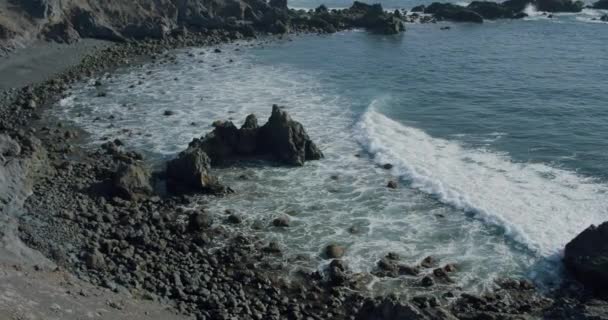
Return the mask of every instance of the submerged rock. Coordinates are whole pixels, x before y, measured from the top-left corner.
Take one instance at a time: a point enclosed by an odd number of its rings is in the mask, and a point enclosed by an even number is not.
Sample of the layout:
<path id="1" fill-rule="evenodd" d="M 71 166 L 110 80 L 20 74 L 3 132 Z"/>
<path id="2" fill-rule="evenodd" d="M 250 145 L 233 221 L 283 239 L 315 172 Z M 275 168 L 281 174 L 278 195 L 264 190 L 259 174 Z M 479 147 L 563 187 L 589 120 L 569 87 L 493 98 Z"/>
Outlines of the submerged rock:
<path id="1" fill-rule="evenodd" d="M 564 262 L 568 270 L 573 274 L 575 278 L 588 287 L 597 291 L 602 294 L 608 293 L 608 222 L 605 222 L 598 226 L 592 225 L 581 233 L 565 246 Z"/>
<path id="2" fill-rule="evenodd" d="M 344 256 L 345 252 L 345 248 L 341 246 L 334 244 L 329 244 L 325 249 L 325 255 L 327 258 L 334 259 L 338 259 Z"/>

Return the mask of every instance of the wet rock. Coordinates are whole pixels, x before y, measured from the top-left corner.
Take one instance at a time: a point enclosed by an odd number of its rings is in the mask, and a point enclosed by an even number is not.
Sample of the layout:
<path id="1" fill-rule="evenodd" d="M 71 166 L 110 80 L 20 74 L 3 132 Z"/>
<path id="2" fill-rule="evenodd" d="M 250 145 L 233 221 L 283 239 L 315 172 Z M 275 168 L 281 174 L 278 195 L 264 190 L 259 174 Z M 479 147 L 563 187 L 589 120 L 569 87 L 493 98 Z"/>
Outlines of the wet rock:
<path id="1" fill-rule="evenodd" d="M 180 153 L 177 158 L 169 162 L 167 166 L 167 186 L 169 191 L 174 193 L 193 192 L 222 193 L 227 190 L 221 185 L 216 177 L 210 174 L 210 169 L 211 161 L 205 152 L 198 148 L 189 148 Z"/>
<path id="2" fill-rule="evenodd" d="M 302 166 L 305 161 L 323 159 L 323 154 L 320 150 L 310 138 L 301 124 L 291 119 L 287 112 L 277 105 L 273 105 L 272 109 L 272 113 L 268 121 L 264 126 L 260 128 L 259 137 L 259 142 L 261 150 L 271 154 L 280 161 L 287 164 L 292 165 Z"/>
<path id="3" fill-rule="evenodd" d="M 485 19 L 493 20 L 496 19 L 511 19 L 517 17 L 517 12 L 511 8 L 499 3 L 487 1 L 473 1 L 466 7 L 469 9 L 479 14 Z"/>
<path id="4" fill-rule="evenodd" d="M 151 176 L 150 171 L 141 164 L 122 164 L 116 173 L 113 180 L 113 185 L 115 194 L 124 199 L 132 200 L 148 196 L 152 194 L 153 190 L 150 182 Z"/>
<path id="5" fill-rule="evenodd" d="M 608 22 L 608 14 L 604 15 L 600 18 L 601 21 Z"/>
<path id="6" fill-rule="evenodd" d="M 171 110 L 165 110 L 163 114 L 165 116 L 170 116 L 175 115 L 175 112 Z"/>
<path id="7" fill-rule="evenodd" d="M 600 293 L 604 294 L 608 293 L 608 221 L 596 226 L 592 225 L 577 236 L 566 245 L 564 255 L 564 262 L 568 270 L 573 274 L 575 278 L 588 287 L 593 289 Z"/>
<path id="8" fill-rule="evenodd" d="M 328 268 L 328 275 L 330 284 L 338 286 L 343 285 L 348 281 L 350 276 L 349 274 L 348 267 L 344 261 L 338 259 L 334 259 L 330 264 Z"/>
<path id="9" fill-rule="evenodd" d="M 389 170 L 393 168 L 393 165 L 389 163 L 384 164 L 383 167 L 382 165 L 383 169 Z"/>
<path id="10" fill-rule="evenodd" d="M 232 214 L 228 217 L 227 221 L 232 224 L 238 224 L 242 223 L 243 220 L 242 217 L 236 214 Z"/>
<path id="11" fill-rule="evenodd" d="M 434 285 L 435 283 L 435 282 L 432 277 L 428 276 L 425 276 L 421 281 L 421 285 L 424 287 L 430 287 Z"/>
<path id="12" fill-rule="evenodd" d="M 273 220 L 273 226 L 278 227 L 289 227 L 290 225 L 290 221 L 288 217 L 284 216 L 280 217 L 279 217 Z"/>
<path id="13" fill-rule="evenodd" d="M 187 229 L 190 232 L 198 232 L 210 228 L 213 224 L 213 220 L 210 214 L 203 211 L 198 211 L 190 214 L 188 222 Z"/>
<path id="14" fill-rule="evenodd" d="M 430 5 L 426 7 L 424 12 L 428 14 L 432 14 L 438 19 L 443 20 L 447 20 L 459 22 L 464 22 L 483 23 L 483 17 L 477 13 L 471 10 L 464 7 L 449 3 L 441 3 L 435 2 Z"/>
<path id="15" fill-rule="evenodd" d="M 398 187 L 398 183 L 396 181 L 392 180 L 387 183 L 387 188 L 392 189 L 397 189 Z"/>
<path id="16" fill-rule="evenodd" d="M 345 252 L 345 248 L 341 246 L 334 244 L 329 244 L 325 249 L 325 256 L 330 259 L 338 259 L 344 256 Z"/>
<path id="17" fill-rule="evenodd" d="M 431 268 L 437 265 L 437 260 L 431 256 L 427 256 L 421 261 L 420 266 L 424 268 Z"/>

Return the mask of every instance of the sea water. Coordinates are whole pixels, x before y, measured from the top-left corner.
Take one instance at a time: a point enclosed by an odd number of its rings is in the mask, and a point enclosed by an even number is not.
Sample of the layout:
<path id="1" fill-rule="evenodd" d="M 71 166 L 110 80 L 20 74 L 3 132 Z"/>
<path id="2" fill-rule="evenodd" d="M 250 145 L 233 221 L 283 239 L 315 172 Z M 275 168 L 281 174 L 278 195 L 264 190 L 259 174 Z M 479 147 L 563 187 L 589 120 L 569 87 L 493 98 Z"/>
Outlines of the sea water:
<path id="1" fill-rule="evenodd" d="M 556 14 L 553 20 L 529 7 L 530 18 L 489 22 L 481 24 L 410 24 L 404 34 L 392 36 L 375 35 L 359 30 L 327 35 L 294 36 L 264 44 L 245 42 L 221 46 L 222 53 L 215 53 L 213 48 L 192 48 L 171 52 L 177 56 L 175 63 L 153 63 L 122 69 L 102 81 L 103 87 L 93 86 L 93 81 L 76 85 L 54 110 L 54 115 L 74 122 L 90 132 L 89 145 L 94 148 L 107 139 L 120 138 L 131 148 L 142 152 L 159 167 L 186 147 L 189 141 L 210 131 L 213 120 L 229 119 L 240 125 L 248 114 L 255 113 L 263 124 L 275 103 L 284 106 L 294 119 L 301 122 L 326 156 L 296 169 L 256 161 L 214 170 L 237 193 L 218 199 L 200 198 L 207 210 L 223 218 L 227 209 L 242 215 L 244 222 L 236 230 L 258 235 L 265 241 L 278 241 L 285 251 L 279 259 L 293 271 L 323 269 L 328 262 L 322 255 L 325 245 L 335 243 L 346 246 L 345 260 L 354 272 L 374 271 L 378 260 L 389 252 L 399 253 L 404 263 L 416 264 L 429 255 L 458 268 L 452 277 L 463 289 L 480 290 L 502 277 L 527 277 L 548 288 L 558 283 L 562 277 L 561 256 L 565 244 L 588 226 L 608 220 L 608 79 L 608 25 L 592 20 L 603 12 L 586 9 L 580 14 Z M 399 291 L 417 280 L 406 276 L 396 280 L 378 279 L 369 285 L 371 289 Z M 271 226 L 273 218 L 289 215 L 292 226 L 280 229 Z M 391 1 L 384 6 L 409 8 L 415 3 Z M 304 0 L 293 2 L 292 6 L 313 7 L 319 4 Z M 390 179 L 399 182 L 398 189 L 385 188 Z M 387 162 L 394 166 L 389 171 L 380 167 Z M 451 25 L 451 30 L 439 30 L 443 25 Z M 97 97 L 102 89 L 108 96 Z M 175 113 L 164 117 L 166 109 Z"/>

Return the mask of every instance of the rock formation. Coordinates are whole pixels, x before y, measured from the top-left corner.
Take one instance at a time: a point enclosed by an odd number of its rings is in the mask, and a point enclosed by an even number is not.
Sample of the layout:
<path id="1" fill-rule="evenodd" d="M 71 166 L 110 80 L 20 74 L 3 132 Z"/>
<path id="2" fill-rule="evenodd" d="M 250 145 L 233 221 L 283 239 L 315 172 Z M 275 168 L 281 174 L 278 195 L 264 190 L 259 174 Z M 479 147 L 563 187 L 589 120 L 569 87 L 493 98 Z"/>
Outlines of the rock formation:
<path id="1" fill-rule="evenodd" d="M 591 226 L 585 230 L 565 246 L 564 261 L 567 268 L 574 276 L 578 280 L 585 285 L 597 291 L 602 294 L 608 294 L 608 222 L 605 222 L 598 226 Z"/>
<path id="2" fill-rule="evenodd" d="M 608 10 L 608 0 L 600 0 L 596 2 L 592 5 L 592 8 L 597 9 L 599 9 Z"/>
<path id="3" fill-rule="evenodd" d="M 194 191 L 214 193 L 220 193 L 226 191 L 219 183 L 218 179 L 209 173 L 211 165 L 221 165 L 231 161 L 250 158 L 272 159 L 287 165 L 302 166 L 305 161 L 322 159 L 323 154 L 310 138 L 301 124 L 291 119 L 287 112 L 277 105 L 273 105 L 272 114 L 264 126 L 259 126 L 255 115 L 249 115 L 239 130 L 231 121 L 215 121 L 214 130 L 200 139 L 194 139 L 189 145 L 188 149 L 179 154 L 177 158 L 169 162 L 167 169 L 167 179 L 169 191 L 173 192 Z"/>

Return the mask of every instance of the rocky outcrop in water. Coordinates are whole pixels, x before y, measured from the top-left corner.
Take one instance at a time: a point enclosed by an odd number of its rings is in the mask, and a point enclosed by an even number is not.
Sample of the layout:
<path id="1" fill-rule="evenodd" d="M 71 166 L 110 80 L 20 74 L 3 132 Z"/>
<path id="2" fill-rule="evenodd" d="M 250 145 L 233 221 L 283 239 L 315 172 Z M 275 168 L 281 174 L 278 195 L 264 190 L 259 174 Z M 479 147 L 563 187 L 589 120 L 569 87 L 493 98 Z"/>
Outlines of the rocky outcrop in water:
<path id="1" fill-rule="evenodd" d="M 522 18 L 526 16 L 526 14 L 518 11 L 506 5 L 494 2 L 486 1 L 472 1 L 466 8 L 477 13 L 485 19 L 491 20 L 500 19 L 509 19 Z"/>
<path id="2" fill-rule="evenodd" d="M 598 226 L 591 226 L 585 230 L 565 246 L 564 261 L 567 268 L 574 276 L 580 282 L 602 294 L 608 294 L 608 222 L 605 222 Z"/>
<path id="3" fill-rule="evenodd" d="M 551 12 L 581 12 L 585 4 L 581 1 L 563 0 L 536 0 L 532 3 L 536 6 L 537 10 Z"/>
<path id="4" fill-rule="evenodd" d="M 483 18 L 481 15 L 474 11 L 461 6 L 449 3 L 439 3 L 435 2 L 425 8 L 424 13 L 432 14 L 439 20 L 447 20 L 459 22 L 464 22 L 483 23 Z"/>
<path id="5" fill-rule="evenodd" d="M 260 127 L 257 123 L 257 118 L 253 115 L 248 116 L 243 126 L 239 129 L 230 121 L 220 121 L 215 123 L 215 129 L 210 133 L 200 139 L 196 139 L 191 142 L 189 149 L 200 150 L 210 157 L 212 165 L 221 164 L 230 161 L 253 157 L 265 159 L 269 158 L 288 165 L 302 166 L 305 161 L 322 159 L 323 154 L 310 138 L 301 124 L 291 119 L 287 112 L 281 107 L 274 105 L 267 123 Z"/>
<path id="6" fill-rule="evenodd" d="M 200 139 L 194 139 L 189 145 L 188 149 L 179 154 L 177 158 L 169 162 L 167 168 L 167 183 L 169 191 L 177 193 L 187 191 L 214 193 L 222 193 L 229 190 L 221 186 L 218 179 L 210 174 L 211 165 L 222 165 L 232 161 L 255 158 L 274 160 L 286 165 L 303 166 L 305 161 L 316 160 L 323 158 L 323 154 L 310 138 L 301 124 L 293 120 L 284 109 L 275 104 L 267 123 L 260 127 L 255 115 L 249 115 L 239 130 L 231 121 L 215 121 L 214 130 Z"/>

